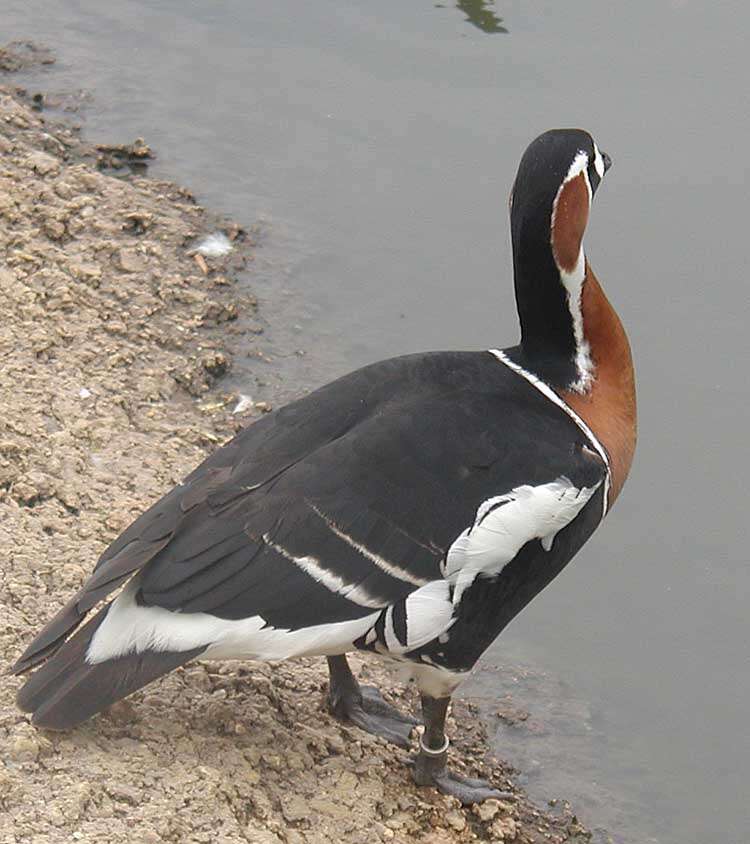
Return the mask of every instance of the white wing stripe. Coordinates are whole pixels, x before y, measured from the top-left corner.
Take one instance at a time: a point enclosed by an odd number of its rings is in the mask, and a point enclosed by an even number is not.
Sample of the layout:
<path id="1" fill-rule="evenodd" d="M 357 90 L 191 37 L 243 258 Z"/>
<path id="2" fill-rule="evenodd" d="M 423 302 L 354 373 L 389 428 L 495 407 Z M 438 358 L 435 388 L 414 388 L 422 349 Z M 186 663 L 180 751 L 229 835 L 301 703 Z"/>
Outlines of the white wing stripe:
<path id="1" fill-rule="evenodd" d="M 402 581 L 411 583 L 418 586 L 426 585 L 430 581 L 412 574 L 407 570 L 379 556 L 340 529 L 329 517 L 312 504 L 308 504 L 311 508 L 327 525 L 332 532 L 340 539 L 354 549 L 384 572 Z"/>
<path id="2" fill-rule="evenodd" d="M 296 565 L 312 578 L 326 587 L 331 591 L 341 595 L 352 602 L 361 606 L 372 608 L 383 608 L 387 603 L 371 595 L 359 584 L 348 584 L 340 577 L 322 566 L 319 560 L 311 556 L 296 556 L 280 545 L 272 541 L 268 534 L 264 534 L 263 539 L 266 544 L 278 553 Z"/>

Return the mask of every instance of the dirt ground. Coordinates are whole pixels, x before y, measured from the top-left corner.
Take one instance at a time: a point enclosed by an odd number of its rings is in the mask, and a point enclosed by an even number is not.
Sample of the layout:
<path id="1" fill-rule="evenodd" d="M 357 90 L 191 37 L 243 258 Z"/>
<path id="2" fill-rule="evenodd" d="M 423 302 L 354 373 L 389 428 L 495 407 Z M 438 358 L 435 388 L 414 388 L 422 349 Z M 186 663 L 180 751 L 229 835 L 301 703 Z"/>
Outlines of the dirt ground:
<path id="1" fill-rule="evenodd" d="M 240 226 L 212 217 L 178 186 L 135 174 L 152 153 L 144 142 L 103 150 L 83 142 L 75 131 L 45 118 L 43 98 L 12 88 L 12 75 L 0 89 L 0 396 L 0 665 L 9 666 L 32 635 L 80 584 L 103 549 L 143 508 L 173 486 L 212 449 L 268 407 L 249 405 L 234 414 L 238 397 L 221 392 L 221 377 L 231 366 L 232 349 L 253 343 L 254 298 L 235 282 L 239 269 L 252 262 L 253 240 Z M 457 701 L 451 723 L 457 768 L 489 775 L 498 787 L 515 791 L 515 800 L 462 809 L 456 801 L 412 784 L 403 751 L 332 719 L 325 707 L 326 671 L 323 659 L 276 664 L 194 663 L 154 684 L 66 735 L 36 730 L 13 704 L 19 681 L 5 675 L 0 686 L 0 842 L 255 842 L 259 844 L 345 842 L 584 842 L 590 839 L 566 806 L 546 811 L 534 807 L 512 783 L 512 771 L 500 761 L 488 759 L 484 733 L 470 704 Z M 381 686 L 400 706 L 414 708 L 415 696 L 375 665 L 355 659 L 360 675 Z M 203 236 L 221 229 L 232 248 L 228 256 L 214 257 L 196 251 Z M 0 51 L 0 69 L 16 69 L 13 51 Z"/>

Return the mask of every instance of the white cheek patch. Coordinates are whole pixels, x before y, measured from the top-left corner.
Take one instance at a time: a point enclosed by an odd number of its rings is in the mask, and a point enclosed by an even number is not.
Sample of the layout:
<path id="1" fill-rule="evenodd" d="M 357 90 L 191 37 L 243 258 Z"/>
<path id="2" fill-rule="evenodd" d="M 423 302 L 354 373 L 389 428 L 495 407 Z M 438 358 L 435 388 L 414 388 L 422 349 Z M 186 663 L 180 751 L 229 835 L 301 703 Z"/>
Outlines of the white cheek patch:
<path id="1" fill-rule="evenodd" d="M 594 164 L 595 168 L 600 180 L 603 178 L 605 171 L 604 161 L 602 156 L 596 144 L 594 142 Z"/>
<path id="2" fill-rule="evenodd" d="M 590 204 L 593 197 L 593 194 L 588 174 L 589 160 L 589 156 L 584 150 L 580 150 L 576 155 L 563 181 L 553 204 L 553 226 L 554 224 L 554 216 L 558 198 L 565 184 L 582 174 L 587 188 Z M 603 160 L 600 153 L 598 153 L 603 175 Z"/>
<path id="3" fill-rule="evenodd" d="M 570 181 L 582 173 L 586 173 L 589 163 L 589 159 L 587 153 L 581 149 L 576 155 L 562 184 L 564 184 Z"/>

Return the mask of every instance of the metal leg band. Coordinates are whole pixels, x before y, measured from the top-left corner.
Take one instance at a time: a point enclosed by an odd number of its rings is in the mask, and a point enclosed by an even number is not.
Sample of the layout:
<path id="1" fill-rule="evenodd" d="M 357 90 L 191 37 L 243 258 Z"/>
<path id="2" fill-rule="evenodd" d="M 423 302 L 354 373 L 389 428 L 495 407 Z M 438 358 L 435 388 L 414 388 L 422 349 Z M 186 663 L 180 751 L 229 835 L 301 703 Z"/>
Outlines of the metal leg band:
<path id="1" fill-rule="evenodd" d="M 449 737 L 445 737 L 444 745 L 438 749 L 433 749 L 427 746 L 424 741 L 424 734 L 420 734 L 419 739 L 420 751 L 430 757 L 437 757 L 446 753 L 450 745 Z"/>

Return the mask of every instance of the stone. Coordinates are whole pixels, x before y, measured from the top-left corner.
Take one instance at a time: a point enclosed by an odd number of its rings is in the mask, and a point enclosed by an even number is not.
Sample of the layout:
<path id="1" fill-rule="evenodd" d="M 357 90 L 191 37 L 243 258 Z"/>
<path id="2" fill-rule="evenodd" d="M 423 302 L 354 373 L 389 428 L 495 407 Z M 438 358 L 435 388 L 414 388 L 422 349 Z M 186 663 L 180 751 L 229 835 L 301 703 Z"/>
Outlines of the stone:
<path id="1" fill-rule="evenodd" d="M 295 823 L 307 818 L 309 814 L 309 807 L 306 800 L 298 794 L 291 794 L 281 797 L 281 808 L 283 816 L 288 822 Z"/>
<path id="2" fill-rule="evenodd" d="M 203 313 L 202 318 L 204 322 L 219 324 L 230 321 L 236 320 L 239 314 L 239 310 L 235 302 L 226 303 L 213 301 L 209 301 L 206 306 Z"/>
<path id="3" fill-rule="evenodd" d="M 136 273 L 143 272 L 146 268 L 147 263 L 145 257 L 133 249 L 121 249 L 116 253 L 115 260 L 115 265 L 120 271 L 128 273 Z"/>
<path id="4" fill-rule="evenodd" d="M 329 817 L 342 820 L 350 817 L 352 810 L 347 806 L 341 803 L 321 797 L 316 797 L 309 801 L 310 808 L 316 812 Z"/>
<path id="5" fill-rule="evenodd" d="M 204 370 L 214 377 L 219 377 L 225 374 L 229 369 L 231 365 L 229 358 L 223 353 L 218 351 L 207 354 L 202 358 L 201 363 Z"/>
<path id="6" fill-rule="evenodd" d="M 466 819 L 464 815 L 461 811 L 454 810 L 447 813 L 444 818 L 445 821 L 450 827 L 458 832 L 462 832 L 466 827 Z"/>
<path id="7" fill-rule="evenodd" d="M 57 173 L 61 163 L 54 157 L 42 151 L 36 151 L 29 154 L 25 160 L 26 166 L 43 176 L 52 173 Z"/>
<path id="8" fill-rule="evenodd" d="M 501 808 L 498 800 L 494 799 L 490 799 L 474 805 L 473 810 L 474 814 L 478 816 L 483 822 L 487 822 L 493 819 L 497 815 Z"/>
<path id="9" fill-rule="evenodd" d="M 128 784 L 124 783 L 110 782 L 105 787 L 107 792 L 116 802 L 123 803 L 133 806 L 137 806 L 141 803 L 142 797 L 140 790 Z"/>
<path id="10" fill-rule="evenodd" d="M 493 841 L 504 842 L 508 842 L 516 840 L 518 831 L 518 825 L 516 821 L 511 818 L 501 818 L 494 821 L 490 827 L 490 831 L 493 837 Z"/>
<path id="11" fill-rule="evenodd" d="M 45 234 L 52 240 L 60 240 L 64 237 L 66 232 L 65 226 L 60 220 L 47 220 L 44 225 Z"/>
<path id="12" fill-rule="evenodd" d="M 332 734 L 325 737 L 325 744 L 330 752 L 336 755 L 340 755 L 344 753 L 346 749 L 346 743 L 340 735 L 336 734 Z"/>
<path id="13" fill-rule="evenodd" d="M 76 280 L 88 284 L 93 287 L 98 287 L 102 277 L 102 271 L 100 267 L 94 264 L 79 263 L 71 261 L 68 265 L 68 269 L 70 273 Z"/>
<path id="14" fill-rule="evenodd" d="M 40 752 L 40 746 L 38 741 L 33 736 L 25 735 L 19 735 L 11 742 L 9 757 L 17 762 L 25 762 L 36 761 Z"/>

